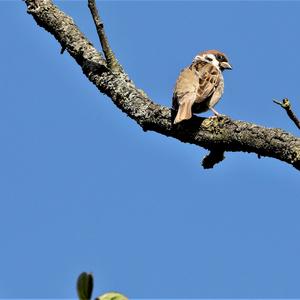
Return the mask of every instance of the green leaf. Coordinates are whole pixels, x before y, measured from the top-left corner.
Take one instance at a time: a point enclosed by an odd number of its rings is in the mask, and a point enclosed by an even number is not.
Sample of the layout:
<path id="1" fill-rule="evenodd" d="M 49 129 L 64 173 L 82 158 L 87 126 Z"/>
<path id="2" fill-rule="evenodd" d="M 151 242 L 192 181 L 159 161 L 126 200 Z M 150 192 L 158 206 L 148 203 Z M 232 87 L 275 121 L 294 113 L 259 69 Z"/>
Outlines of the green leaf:
<path id="1" fill-rule="evenodd" d="M 96 300 L 128 300 L 128 298 L 122 294 L 115 292 L 108 292 L 110 293 L 106 293 L 96 298 Z"/>
<path id="2" fill-rule="evenodd" d="M 88 273 L 84 272 L 80 274 L 77 280 L 77 290 L 78 296 L 80 300 L 90 300 L 92 295 L 93 287 L 93 277 L 91 273 Z"/>

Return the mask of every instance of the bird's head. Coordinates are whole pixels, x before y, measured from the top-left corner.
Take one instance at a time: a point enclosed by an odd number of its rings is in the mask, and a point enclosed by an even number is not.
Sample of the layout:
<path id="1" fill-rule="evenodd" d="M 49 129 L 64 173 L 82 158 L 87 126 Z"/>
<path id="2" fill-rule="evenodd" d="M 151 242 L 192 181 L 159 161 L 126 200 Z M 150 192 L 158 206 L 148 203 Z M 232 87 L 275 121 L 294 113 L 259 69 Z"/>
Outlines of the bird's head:
<path id="1" fill-rule="evenodd" d="M 204 61 L 213 65 L 220 69 L 222 71 L 226 69 L 232 69 L 232 66 L 229 64 L 227 56 L 223 53 L 217 50 L 206 50 L 208 51 L 199 52 L 201 53 L 197 54 L 193 61 L 194 62 L 200 61 Z"/>

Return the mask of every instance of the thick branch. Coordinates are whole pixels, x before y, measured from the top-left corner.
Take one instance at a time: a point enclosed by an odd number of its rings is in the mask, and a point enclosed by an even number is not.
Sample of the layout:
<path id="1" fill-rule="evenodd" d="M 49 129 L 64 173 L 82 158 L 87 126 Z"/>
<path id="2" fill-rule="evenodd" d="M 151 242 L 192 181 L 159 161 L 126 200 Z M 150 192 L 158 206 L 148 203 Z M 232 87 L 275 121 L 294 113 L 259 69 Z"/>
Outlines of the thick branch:
<path id="1" fill-rule="evenodd" d="M 224 154 L 224 150 L 220 149 L 212 149 L 209 153 L 209 154 L 204 157 L 202 161 L 202 165 L 204 169 L 208 169 L 212 168 L 217 164 L 224 160 L 225 158 Z"/>
<path id="2" fill-rule="evenodd" d="M 134 120 L 145 130 L 152 130 L 167 136 L 173 137 L 181 141 L 197 145 L 209 149 L 221 149 L 225 151 L 235 151 L 252 152 L 262 156 L 272 157 L 287 162 L 300 170 L 300 139 L 280 129 L 262 127 L 248 122 L 236 121 L 226 118 L 220 120 L 214 119 L 207 119 L 194 116 L 191 120 L 173 126 L 171 120 L 172 109 L 154 103 L 141 91 L 137 89 L 124 73 L 116 74 L 109 69 L 100 54 L 78 29 L 71 18 L 67 16 L 54 5 L 51 0 L 24 0 L 28 7 L 28 11 L 34 18 L 38 24 L 54 35 L 81 67 L 88 79 L 96 85 L 99 90 L 111 98 L 114 104 Z"/>
<path id="3" fill-rule="evenodd" d="M 273 100 L 273 102 L 281 106 L 287 113 L 287 114 L 289 117 L 294 123 L 298 128 L 299 130 L 300 128 L 300 121 L 292 110 L 290 102 L 287 98 L 286 98 L 281 101 L 283 102 L 276 101 L 278 100 Z"/>
<path id="4" fill-rule="evenodd" d="M 107 62 L 108 67 L 113 71 L 117 73 L 124 72 L 122 67 L 119 63 L 114 54 L 110 46 L 104 30 L 104 25 L 101 19 L 100 18 L 96 5 L 95 0 L 88 0 L 88 6 L 91 12 L 96 28 L 101 45 Z"/>

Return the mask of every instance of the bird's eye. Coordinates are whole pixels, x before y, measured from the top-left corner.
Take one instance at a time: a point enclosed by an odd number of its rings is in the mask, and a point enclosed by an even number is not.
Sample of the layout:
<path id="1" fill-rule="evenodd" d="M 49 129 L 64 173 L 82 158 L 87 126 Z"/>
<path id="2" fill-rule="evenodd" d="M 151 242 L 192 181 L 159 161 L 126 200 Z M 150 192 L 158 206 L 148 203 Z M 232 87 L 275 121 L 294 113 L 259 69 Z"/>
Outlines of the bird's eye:
<path id="1" fill-rule="evenodd" d="M 218 55 L 217 58 L 220 62 L 221 61 L 223 60 L 223 56 L 222 55 Z"/>

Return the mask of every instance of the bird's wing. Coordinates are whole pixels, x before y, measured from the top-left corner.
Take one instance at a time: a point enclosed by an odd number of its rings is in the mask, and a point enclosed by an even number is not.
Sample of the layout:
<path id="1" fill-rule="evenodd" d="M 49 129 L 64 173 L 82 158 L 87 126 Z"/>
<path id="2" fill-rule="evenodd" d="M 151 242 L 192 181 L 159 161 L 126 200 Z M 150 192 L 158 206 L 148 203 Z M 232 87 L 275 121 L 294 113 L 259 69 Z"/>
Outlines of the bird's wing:
<path id="1" fill-rule="evenodd" d="M 190 119 L 192 116 L 192 106 L 196 99 L 197 95 L 197 91 L 199 87 L 199 80 L 197 74 L 195 70 L 191 68 L 185 68 L 180 74 L 176 82 L 173 95 L 173 108 L 178 110 L 174 123 L 175 124 L 180 122 L 184 120 Z"/>
<path id="2" fill-rule="evenodd" d="M 214 66 L 210 64 L 205 64 L 200 67 L 198 71 L 199 85 L 197 91 L 196 101 L 197 103 L 205 101 L 207 98 L 211 96 L 219 85 L 221 80 L 222 76 L 219 70 Z"/>
<path id="3" fill-rule="evenodd" d="M 197 92 L 199 86 L 199 82 L 198 77 L 196 71 L 190 68 L 186 68 L 181 71 L 181 72 L 176 82 L 173 94 L 173 106 L 179 105 L 183 102 L 187 100 L 191 101 L 192 103 L 196 100 Z"/>

